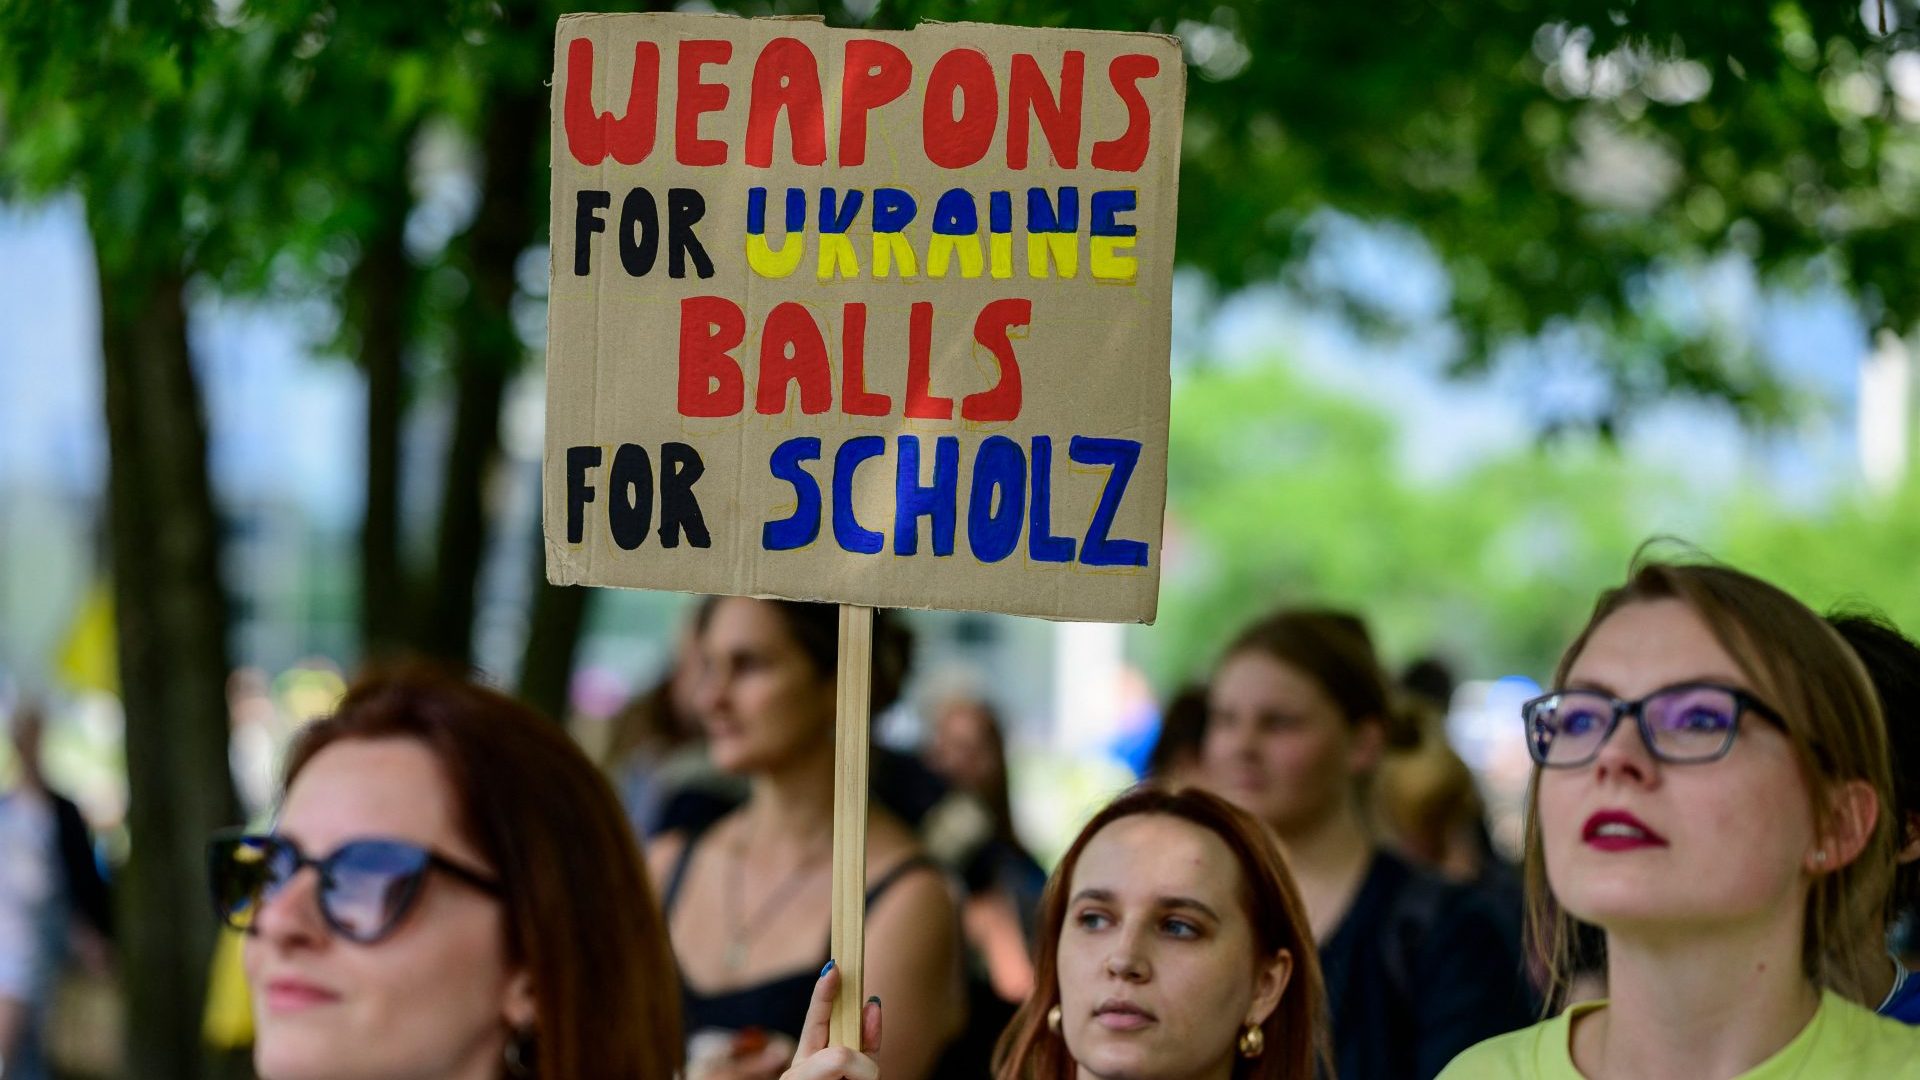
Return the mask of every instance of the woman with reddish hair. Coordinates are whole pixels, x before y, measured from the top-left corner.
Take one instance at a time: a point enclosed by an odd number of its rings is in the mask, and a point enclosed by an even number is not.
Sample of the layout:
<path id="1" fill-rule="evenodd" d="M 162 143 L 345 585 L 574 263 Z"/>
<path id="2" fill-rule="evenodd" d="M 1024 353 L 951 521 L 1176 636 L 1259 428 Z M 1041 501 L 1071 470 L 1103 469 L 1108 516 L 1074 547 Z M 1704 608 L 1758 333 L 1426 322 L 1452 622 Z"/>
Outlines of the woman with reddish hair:
<path id="1" fill-rule="evenodd" d="M 1064 855 L 1042 898 L 1036 945 L 1036 988 L 1001 1038 L 994 1056 L 995 1080 L 1310 1080 L 1326 1059 L 1324 992 L 1300 900 L 1271 835 L 1250 815 L 1203 791 L 1141 787 L 1125 793 L 1094 816 Z M 789 1080 L 875 1080 L 872 1057 L 824 1045 L 824 1017 L 839 982 L 832 971 L 823 973 Z M 863 1031 L 864 1050 L 875 1051 L 880 1039 L 879 1007 L 868 1004 Z"/>
<path id="2" fill-rule="evenodd" d="M 609 784 L 557 725 L 499 693 L 440 673 L 404 670 L 364 678 L 351 688 L 334 714 L 305 728 L 290 750 L 284 794 L 271 832 L 214 840 L 209 857 L 216 905 L 224 921 L 247 934 L 244 953 L 256 1019 L 255 1065 L 264 1080 L 545 1077 L 554 1080 L 670 1080 L 680 1068 L 679 1001 L 665 930 L 624 815 Z"/>

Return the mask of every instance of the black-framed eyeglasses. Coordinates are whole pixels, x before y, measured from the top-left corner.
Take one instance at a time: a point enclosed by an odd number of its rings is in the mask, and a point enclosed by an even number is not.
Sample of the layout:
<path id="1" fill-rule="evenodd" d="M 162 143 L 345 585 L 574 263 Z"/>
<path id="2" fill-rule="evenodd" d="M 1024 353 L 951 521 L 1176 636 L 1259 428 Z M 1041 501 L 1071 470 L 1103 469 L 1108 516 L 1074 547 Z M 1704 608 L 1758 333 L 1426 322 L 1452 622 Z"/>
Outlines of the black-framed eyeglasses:
<path id="1" fill-rule="evenodd" d="M 1716 761 L 1730 752 L 1742 717 L 1750 712 L 1782 727 L 1781 715 L 1743 689 L 1707 682 L 1689 682 L 1666 687 L 1635 701 L 1625 700 L 1592 690 L 1562 690 L 1529 700 L 1521 706 L 1530 755 L 1537 764 L 1549 768 L 1577 767 L 1592 763 L 1625 716 L 1633 716 L 1645 745 L 1657 760 L 1678 765 Z"/>
<path id="2" fill-rule="evenodd" d="M 416 844 L 388 838 L 351 839 L 322 858 L 308 857 L 291 839 L 275 834 L 223 834 L 209 844 L 210 883 L 216 912 L 226 925 L 249 933 L 262 906 L 305 868 L 312 867 L 318 875 L 317 900 L 325 923 L 339 936 L 360 944 L 374 944 L 394 931 L 417 898 L 428 871 L 437 870 L 492 897 L 501 895 L 501 882 Z"/>

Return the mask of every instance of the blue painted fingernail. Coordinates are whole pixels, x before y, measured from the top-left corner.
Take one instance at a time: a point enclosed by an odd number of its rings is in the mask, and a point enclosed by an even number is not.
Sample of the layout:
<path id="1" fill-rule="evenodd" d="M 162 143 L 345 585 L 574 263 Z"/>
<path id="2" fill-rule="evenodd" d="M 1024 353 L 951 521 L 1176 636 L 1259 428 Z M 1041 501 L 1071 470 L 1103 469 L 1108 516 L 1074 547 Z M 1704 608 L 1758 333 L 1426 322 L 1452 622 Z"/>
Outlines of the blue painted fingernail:
<path id="1" fill-rule="evenodd" d="M 867 1002 L 877 1007 L 881 1005 L 881 1000 L 877 995 L 869 998 Z"/>
<path id="2" fill-rule="evenodd" d="M 833 970 L 836 965 L 836 960 L 830 959 L 823 967 L 820 972 L 819 977 L 823 977 Z"/>

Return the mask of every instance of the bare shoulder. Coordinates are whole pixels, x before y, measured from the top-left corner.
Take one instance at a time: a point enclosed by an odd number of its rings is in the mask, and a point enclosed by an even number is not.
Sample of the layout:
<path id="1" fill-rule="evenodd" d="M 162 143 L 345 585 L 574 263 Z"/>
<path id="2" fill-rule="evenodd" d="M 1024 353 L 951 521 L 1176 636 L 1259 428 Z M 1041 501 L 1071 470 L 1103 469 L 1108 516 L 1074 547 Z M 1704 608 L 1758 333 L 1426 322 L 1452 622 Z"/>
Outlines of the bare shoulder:
<path id="1" fill-rule="evenodd" d="M 906 934 L 926 935 L 929 944 L 944 944 L 959 933 L 959 913 L 949 883 L 935 867 L 921 866 L 903 874 L 871 908 L 872 932 L 879 937 Z M 943 928 L 941 933 L 926 934 L 934 928 Z"/>

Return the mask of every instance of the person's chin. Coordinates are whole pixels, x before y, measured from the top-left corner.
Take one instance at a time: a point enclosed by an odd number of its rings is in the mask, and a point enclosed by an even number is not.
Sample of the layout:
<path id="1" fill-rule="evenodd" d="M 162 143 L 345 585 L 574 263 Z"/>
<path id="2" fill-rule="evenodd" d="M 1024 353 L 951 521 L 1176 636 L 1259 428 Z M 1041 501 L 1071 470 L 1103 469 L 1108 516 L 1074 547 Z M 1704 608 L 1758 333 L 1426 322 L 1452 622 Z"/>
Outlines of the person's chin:
<path id="1" fill-rule="evenodd" d="M 1284 836 L 1313 827 L 1324 815 L 1309 806 L 1302 806 L 1296 801 L 1284 797 L 1276 797 L 1271 793 L 1263 793 L 1258 797 L 1230 800 L 1261 822 Z"/>
<path id="2" fill-rule="evenodd" d="M 1711 913 L 1711 906 L 1693 902 L 1689 897 L 1678 895 L 1663 882 L 1618 880 L 1594 883 L 1587 888 L 1568 890 L 1561 902 L 1567 912 L 1581 921 L 1603 929 L 1620 930 L 1638 926 L 1656 926 L 1684 918 L 1688 911 L 1698 909 Z"/>
<path id="3" fill-rule="evenodd" d="M 1084 1048 L 1084 1054 L 1076 1054 L 1075 1058 L 1090 1074 L 1103 1080 L 1152 1080 L 1165 1074 L 1151 1038 L 1141 1033 L 1115 1033 L 1091 1030 L 1084 1038 L 1088 1044 Z"/>
<path id="4" fill-rule="evenodd" d="M 718 741 L 710 743 L 708 748 L 709 758 L 715 768 L 722 772 L 733 775 L 743 775 L 756 771 L 762 757 L 752 745 L 743 740 L 728 740 L 723 742 Z"/>
<path id="5" fill-rule="evenodd" d="M 1202 779 L 1202 786 L 1241 809 L 1258 816 L 1264 816 L 1270 800 L 1265 797 L 1265 788 L 1245 780 L 1222 780 L 1203 771 L 1198 772 Z"/>
<path id="6" fill-rule="evenodd" d="M 340 1056 L 352 1042 L 326 1026 L 306 1020 L 287 1021 L 277 1019 L 261 1025 L 256 1039 L 253 1056 L 255 1072 L 264 1080 L 318 1080 L 345 1075 L 348 1063 L 341 1061 Z"/>

